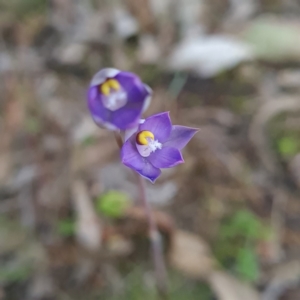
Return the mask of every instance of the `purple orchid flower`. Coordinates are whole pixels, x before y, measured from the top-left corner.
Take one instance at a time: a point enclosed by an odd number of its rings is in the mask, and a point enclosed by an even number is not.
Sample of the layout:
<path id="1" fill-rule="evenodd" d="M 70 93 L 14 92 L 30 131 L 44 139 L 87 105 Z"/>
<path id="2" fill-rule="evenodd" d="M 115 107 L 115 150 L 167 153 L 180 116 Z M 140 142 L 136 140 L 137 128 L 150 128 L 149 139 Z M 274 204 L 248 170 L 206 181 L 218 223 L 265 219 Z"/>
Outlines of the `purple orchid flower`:
<path id="1" fill-rule="evenodd" d="M 146 110 L 150 103 L 151 99 L 152 90 L 140 80 L 138 76 L 132 73 L 111 68 L 107 68 L 99 71 L 92 79 L 88 93 L 88 106 L 92 116 L 97 125 L 112 130 L 125 130 L 133 127 L 138 124 L 141 114 Z"/>
<path id="2" fill-rule="evenodd" d="M 141 124 L 140 124 L 136 133 L 132 134 L 124 144 L 121 151 L 121 158 L 124 165 L 134 170 L 142 176 L 154 183 L 156 179 L 160 176 L 162 168 L 170 168 L 175 166 L 184 162 L 181 151 L 186 145 L 198 130 L 198 129 L 182 126 L 172 125 L 168 112 L 164 112 L 152 116 L 148 118 Z"/>

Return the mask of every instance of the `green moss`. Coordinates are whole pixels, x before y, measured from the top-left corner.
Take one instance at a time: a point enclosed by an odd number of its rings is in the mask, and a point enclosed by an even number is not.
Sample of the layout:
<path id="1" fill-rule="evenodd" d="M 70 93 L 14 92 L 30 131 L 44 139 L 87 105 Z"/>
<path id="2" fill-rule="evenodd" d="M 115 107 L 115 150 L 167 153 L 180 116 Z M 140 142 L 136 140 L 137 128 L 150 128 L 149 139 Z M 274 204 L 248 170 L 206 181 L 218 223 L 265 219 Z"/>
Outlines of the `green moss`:
<path id="1" fill-rule="evenodd" d="M 86 136 L 88 137 L 85 137 L 81 144 L 83 147 L 87 147 L 93 145 L 97 142 L 97 139 L 95 137 L 91 136 Z"/>
<path id="2" fill-rule="evenodd" d="M 42 129 L 42 127 L 41 123 L 39 119 L 34 117 L 28 117 L 25 122 L 25 128 L 27 132 L 34 135 L 40 133 Z"/>
<path id="3" fill-rule="evenodd" d="M 1 13 L 6 11 L 11 13 L 17 17 L 22 19 L 23 18 L 28 16 L 28 15 L 45 13 L 49 2 L 48 0 L 8 0 L 10 1 L 4 0 L 0 0 L 0 9 Z"/>
<path id="4" fill-rule="evenodd" d="M 220 264 L 227 269 L 231 269 L 237 275 L 245 280 L 252 281 L 256 281 L 258 278 L 260 269 L 257 255 L 255 251 L 257 243 L 262 240 L 266 240 L 271 236 L 271 232 L 269 228 L 261 222 L 261 220 L 248 210 L 240 210 L 222 223 L 214 247 L 215 255 Z"/>
<path id="5" fill-rule="evenodd" d="M 68 218 L 68 219 L 61 220 L 58 224 L 57 229 L 60 235 L 67 237 L 72 236 L 75 234 L 75 221 L 72 219 Z"/>
<path id="6" fill-rule="evenodd" d="M 0 282 L 3 284 L 7 284 L 16 282 L 20 282 L 24 281 L 29 278 L 33 271 L 30 265 L 28 264 L 14 264 L 12 265 L 2 265 L 0 272 Z"/>
<path id="7" fill-rule="evenodd" d="M 112 190 L 100 196 L 96 201 L 96 207 L 97 211 L 107 216 L 112 218 L 116 218 L 122 216 L 131 203 L 128 197 L 125 193 L 118 191 L 114 191 Z"/>
<path id="8" fill-rule="evenodd" d="M 157 66 L 157 65 L 152 64 L 154 65 L 146 65 L 142 68 L 140 73 L 139 73 L 142 80 L 144 82 L 150 85 L 150 86 L 156 83 L 161 76 L 162 72 Z"/>
<path id="9" fill-rule="evenodd" d="M 280 155 L 284 157 L 284 158 L 288 158 L 293 156 L 297 154 L 300 150 L 300 145 L 299 138 L 295 137 L 297 136 L 289 135 L 291 136 L 284 136 L 280 138 L 277 139 L 277 149 Z"/>
<path id="10" fill-rule="evenodd" d="M 125 277 L 124 290 L 120 291 L 114 295 L 112 295 L 112 291 L 104 291 L 104 293 L 98 295 L 99 299 L 108 299 L 115 300 L 119 299 L 130 300 L 155 300 L 159 299 L 155 290 L 154 283 L 150 284 L 146 278 L 147 276 L 145 270 L 140 267 L 134 269 L 130 274 Z M 186 279 L 177 273 L 169 274 L 169 299 L 176 300 L 192 300 L 196 299 L 207 300 L 213 300 L 213 294 L 211 290 L 208 285 L 202 282 L 189 280 Z"/>
<path id="11" fill-rule="evenodd" d="M 240 113 L 244 113 L 246 110 L 246 106 L 249 100 L 249 99 L 243 96 L 234 96 L 236 97 L 231 97 L 229 100 L 229 106 L 232 110 L 233 112 Z"/>

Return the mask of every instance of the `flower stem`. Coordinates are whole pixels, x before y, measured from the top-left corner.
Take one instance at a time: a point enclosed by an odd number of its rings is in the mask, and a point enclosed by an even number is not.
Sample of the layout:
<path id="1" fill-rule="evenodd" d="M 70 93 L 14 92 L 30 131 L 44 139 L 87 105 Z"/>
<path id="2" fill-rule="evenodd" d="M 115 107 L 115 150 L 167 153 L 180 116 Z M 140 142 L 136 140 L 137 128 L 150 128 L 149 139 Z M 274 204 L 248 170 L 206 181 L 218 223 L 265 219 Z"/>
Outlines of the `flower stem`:
<path id="1" fill-rule="evenodd" d="M 146 192 L 144 179 L 139 175 L 136 174 L 138 179 L 138 184 L 140 192 L 140 197 L 142 204 L 144 207 L 149 225 L 149 236 L 151 244 L 156 280 L 157 289 L 161 299 L 168 299 L 167 279 L 167 275 L 165 263 L 164 259 L 162 241 L 161 236 L 157 228 L 157 225 L 155 221 L 153 213 L 149 204 L 146 198 Z M 123 140 L 121 135 L 119 132 L 115 132 L 114 135 L 117 143 L 120 149 L 122 148 L 123 144 Z"/>
<path id="2" fill-rule="evenodd" d="M 123 140 L 121 135 L 120 132 L 114 131 L 114 136 L 119 148 L 121 149 L 123 145 Z"/>
<path id="3" fill-rule="evenodd" d="M 143 178 L 138 175 L 138 182 L 140 190 L 140 198 L 145 209 L 149 225 L 149 236 L 151 244 L 152 250 L 152 255 L 154 263 L 155 272 L 158 292 L 162 299 L 167 299 L 167 275 L 166 268 L 164 260 L 162 242 L 161 236 L 157 228 L 153 213 L 148 201 L 147 202 L 146 195 L 145 182 Z"/>

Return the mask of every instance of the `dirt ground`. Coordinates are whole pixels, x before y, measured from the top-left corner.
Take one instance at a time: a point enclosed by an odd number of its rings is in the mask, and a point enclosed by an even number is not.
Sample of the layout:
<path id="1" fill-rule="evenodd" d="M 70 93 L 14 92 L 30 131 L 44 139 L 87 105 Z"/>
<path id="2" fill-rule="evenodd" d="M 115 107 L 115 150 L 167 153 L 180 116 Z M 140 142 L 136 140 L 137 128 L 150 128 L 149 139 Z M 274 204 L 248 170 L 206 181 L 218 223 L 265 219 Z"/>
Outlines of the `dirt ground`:
<path id="1" fill-rule="evenodd" d="M 86 94 L 92 76 L 101 68 L 112 67 L 137 73 L 153 90 L 153 99 L 144 116 L 163 111 L 169 111 L 174 124 L 201 128 L 183 152 L 185 163 L 175 168 L 166 170 L 155 184 L 147 183 L 147 197 L 154 210 L 155 218 L 163 238 L 169 281 L 169 299 L 234 300 L 300 300 L 300 54 L 300 3 L 296 0 L 128 0 L 124 1 L 84 0 L 0 0 L 0 299 L 139 299 L 158 299 L 149 247 L 147 217 L 141 205 L 135 175 L 120 162 L 118 147 L 112 132 L 98 128 L 93 122 L 86 105 Z"/>

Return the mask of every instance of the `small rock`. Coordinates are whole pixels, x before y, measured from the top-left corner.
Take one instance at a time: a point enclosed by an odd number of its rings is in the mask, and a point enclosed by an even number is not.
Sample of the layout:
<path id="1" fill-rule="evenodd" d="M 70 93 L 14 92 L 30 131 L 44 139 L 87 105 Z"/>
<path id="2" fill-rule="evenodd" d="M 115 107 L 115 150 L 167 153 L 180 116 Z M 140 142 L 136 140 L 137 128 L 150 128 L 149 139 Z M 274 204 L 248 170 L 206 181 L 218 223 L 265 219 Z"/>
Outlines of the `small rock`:
<path id="1" fill-rule="evenodd" d="M 210 252 L 210 250 L 206 242 L 200 238 L 200 237 L 190 233 L 182 231 L 175 231 L 172 242 L 169 258 L 172 266 L 184 273 L 189 277 L 197 279 L 206 278 L 209 273 L 213 270 L 214 266 L 214 261 Z"/>
<path id="2" fill-rule="evenodd" d="M 155 37 L 151 35 L 147 34 L 140 36 L 139 44 L 138 57 L 140 62 L 144 64 L 156 64 L 158 61 L 161 55 L 161 51 L 159 47 L 158 43 Z"/>
<path id="3" fill-rule="evenodd" d="M 245 283 L 240 281 L 229 274 L 225 272 L 219 271 L 215 271 L 210 275 L 209 280 L 210 284 L 213 290 L 217 296 L 217 299 L 222 300 L 260 300 L 261 298 L 258 292 L 254 288 L 249 285 Z"/>
<path id="4" fill-rule="evenodd" d="M 114 12 L 114 23 L 115 29 L 117 33 L 121 38 L 125 39 L 138 33 L 138 23 L 135 18 L 131 15 L 129 13 L 126 9 L 121 6 L 117 8 L 116 8 Z"/>
<path id="5" fill-rule="evenodd" d="M 81 43 L 71 43 L 67 45 L 63 45 L 57 53 L 56 55 L 60 63 L 68 65 L 73 65 L 80 64 L 86 56 L 88 49 L 87 45 L 85 45 Z"/>
<path id="6" fill-rule="evenodd" d="M 251 46 L 255 54 L 255 56 L 266 61 L 275 62 L 279 62 L 300 61 L 300 47 L 298 42 L 300 37 L 300 24 L 298 20 L 292 22 L 291 20 L 267 15 L 268 16 L 261 16 L 253 20 L 246 29 L 242 31 L 241 36 L 245 42 Z"/>
<path id="7" fill-rule="evenodd" d="M 243 62 L 253 59 L 253 53 L 248 45 L 232 37 L 223 35 L 212 35 L 210 36 L 196 38 L 196 37 L 185 39 L 179 44 L 175 48 L 168 59 L 167 65 L 171 70 L 186 71 L 191 71 L 196 73 L 200 76 L 209 78 L 214 76 L 225 70 L 231 69 Z"/>

